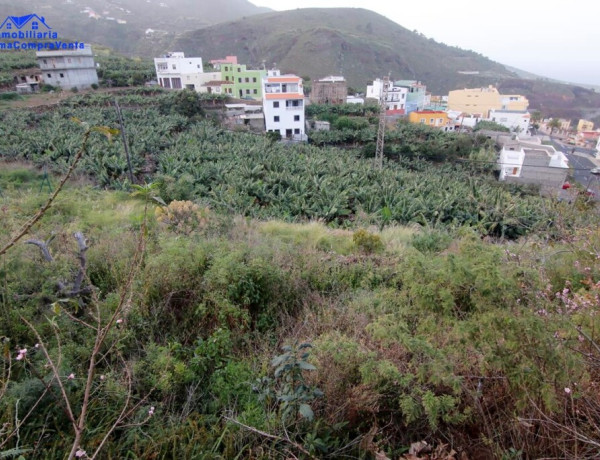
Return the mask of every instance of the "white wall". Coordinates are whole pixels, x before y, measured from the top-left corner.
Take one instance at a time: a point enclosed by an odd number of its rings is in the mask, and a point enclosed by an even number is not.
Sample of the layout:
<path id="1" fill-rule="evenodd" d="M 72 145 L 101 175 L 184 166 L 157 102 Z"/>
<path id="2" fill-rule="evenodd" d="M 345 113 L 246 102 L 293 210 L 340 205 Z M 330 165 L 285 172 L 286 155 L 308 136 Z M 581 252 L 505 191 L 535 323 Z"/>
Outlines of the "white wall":
<path id="1" fill-rule="evenodd" d="M 519 177 L 520 175 L 525 156 L 524 151 L 520 148 L 517 150 L 510 150 L 503 147 L 500 153 L 498 161 L 500 168 L 500 173 L 499 180 L 504 180 L 508 177 Z"/>
<path id="2" fill-rule="evenodd" d="M 513 132 L 517 131 L 525 133 L 529 130 L 530 122 L 530 114 L 528 113 L 504 111 L 497 111 L 492 109 L 488 119 L 508 128 Z"/>

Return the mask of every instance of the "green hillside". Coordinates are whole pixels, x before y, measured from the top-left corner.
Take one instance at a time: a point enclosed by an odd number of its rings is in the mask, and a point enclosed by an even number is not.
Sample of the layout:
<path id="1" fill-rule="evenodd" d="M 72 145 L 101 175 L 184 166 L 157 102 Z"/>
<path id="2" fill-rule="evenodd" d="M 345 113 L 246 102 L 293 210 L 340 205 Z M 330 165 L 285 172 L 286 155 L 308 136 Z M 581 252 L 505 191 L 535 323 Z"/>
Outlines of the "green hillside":
<path id="1" fill-rule="evenodd" d="M 291 71 L 314 78 L 322 77 L 331 74 L 343 74 L 352 86 L 361 88 L 374 78 L 391 72 L 392 78 L 413 78 L 425 81 L 434 92 L 446 92 L 459 84 L 486 84 L 515 75 L 502 66 L 474 52 L 444 45 L 411 31 L 376 13 L 363 9 L 346 8 L 326 9 L 313 8 L 263 14 L 182 34 L 172 44 L 171 49 L 181 49 L 187 53 L 209 57 L 237 54 L 241 62 L 259 66 L 264 60 L 268 68 L 275 63 L 282 71 Z M 479 70 L 480 76 L 469 76 L 456 73 L 465 70 Z"/>

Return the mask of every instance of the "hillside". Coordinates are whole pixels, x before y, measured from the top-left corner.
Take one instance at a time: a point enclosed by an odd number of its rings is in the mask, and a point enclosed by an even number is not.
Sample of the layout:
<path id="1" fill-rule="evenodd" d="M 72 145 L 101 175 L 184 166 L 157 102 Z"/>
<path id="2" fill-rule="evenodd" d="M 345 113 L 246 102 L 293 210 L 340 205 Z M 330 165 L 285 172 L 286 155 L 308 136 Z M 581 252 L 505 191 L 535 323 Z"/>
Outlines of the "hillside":
<path id="1" fill-rule="evenodd" d="M 515 76 L 502 66 L 474 52 L 444 45 L 405 28 L 378 14 L 368 10 L 351 8 L 319 9 L 313 8 L 263 14 L 182 34 L 172 44 L 171 49 L 180 49 L 191 54 L 213 57 L 236 53 L 241 61 L 258 67 L 264 60 L 269 67 L 275 63 L 284 71 L 291 71 L 313 78 L 334 74 L 343 74 L 348 80 L 351 87 L 363 88 L 376 76 L 382 76 L 390 72 L 393 78 L 414 78 L 424 81 L 435 92 L 446 92 L 458 85 L 478 85 L 492 83 L 499 79 Z M 480 75 L 462 75 L 457 72 L 467 70 L 478 70 Z"/>
<path id="2" fill-rule="evenodd" d="M 0 17 L 25 15 L 35 13 L 46 18 L 46 22 L 63 38 L 68 38 L 106 45 L 120 52 L 131 54 L 151 55 L 151 49 L 162 46 L 162 41 L 173 33 L 196 29 L 225 21 L 229 21 L 245 16 L 262 13 L 269 10 L 265 8 L 257 7 L 246 0 L 226 0 L 219 2 L 218 9 L 208 0 L 69 0 L 65 1 L 33 0 L 17 6 L 14 1 L 0 0 Z"/>

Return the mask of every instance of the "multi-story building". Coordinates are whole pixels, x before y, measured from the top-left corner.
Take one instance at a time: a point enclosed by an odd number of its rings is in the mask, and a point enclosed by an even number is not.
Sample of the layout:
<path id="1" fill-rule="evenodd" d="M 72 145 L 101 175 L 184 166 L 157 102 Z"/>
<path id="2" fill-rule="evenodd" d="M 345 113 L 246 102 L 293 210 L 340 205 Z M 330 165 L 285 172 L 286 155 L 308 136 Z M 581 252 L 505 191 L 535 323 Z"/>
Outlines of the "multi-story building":
<path id="1" fill-rule="evenodd" d="M 279 70 L 274 69 L 268 71 L 266 76 L 262 78 L 263 107 L 263 111 L 265 118 L 265 127 L 267 132 L 273 131 L 281 133 L 282 138 L 298 140 L 306 140 L 305 130 L 304 97 L 302 79 L 295 75 L 281 75 Z"/>
<path id="2" fill-rule="evenodd" d="M 406 106 L 406 114 L 417 110 L 422 110 L 429 104 L 430 94 L 427 93 L 426 86 L 419 81 L 413 80 L 401 80 L 394 82 L 394 86 L 405 88 L 407 89 Z"/>
<path id="3" fill-rule="evenodd" d="M 257 70 L 249 70 L 245 64 L 233 64 L 225 63 L 221 65 L 221 80 L 234 83 L 227 87 L 228 94 L 232 97 L 261 100 L 262 96 L 262 78 L 267 74 L 266 70 L 261 69 Z"/>
<path id="4" fill-rule="evenodd" d="M 526 97 L 519 95 L 501 95 L 494 86 L 491 85 L 485 88 L 479 88 L 450 91 L 448 97 L 448 109 L 471 115 L 477 115 L 488 119 L 491 110 L 526 111 L 528 108 L 528 101 Z"/>
<path id="5" fill-rule="evenodd" d="M 310 102 L 317 104 L 341 104 L 346 103 L 347 93 L 347 84 L 345 78 L 342 76 L 329 76 L 318 80 L 313 81 L 310 96 Z"/>
<path id="6" fill-rule="evenodd" d="M 155 68 L 159 85 L 164 88 L 175 89 L 190 89 L 198 91 L 201 85 L 207 81 L 220 79 L 220 75 L 215 78 L 207 77 L 205 81 L 201 76 L 203 73 L 203 65 L 201 57 L 185 57 L 184 52 L 172 52 L 158 58 L 154 58 Z"/>
<path id="7" fill-rule="evenodd" d="M 98 84 L 98 78 L 91 46 L 86 44 L 83 49 L 51 51 L 40 51 L 36 52 L 36 58 L 41 71 L 41 76 L 44 82 L 49 85 L 58 86 L 64 89 L 85 89 Z"/>
<path id="8" fill-rule="evenodd" d="M 447 113 L 443 111 L 432 111 L 426 110 L 424 111 L 414 111 L 409 114 L 408 118 L 409 122 L 417 124 L 424 124 L 429 126 L 438 128 L 445 131 L 452 131 L 454 127 L 453 123 L 451 123 Z"/>
<path id="9" fill-rule="evenodd" d="M 406 104 L 408 89 L 404 87 L 397 86 L 394 84 L 390 84 L 388 88 L 386 99 L 386 115 L 404 115 L 406 112 Z M 379 103 L 383 95 L 383 90 L 384 82 L 380 79 L 374 80 L 372 85 L 368 85 L 367 88 L 366 97 L 369 98 L 376 99 Z"/>
<path id="10" fill-rule="evenodd" d="M 577 132 L 593 131 L 594 127 L 594 123 L 591 121 L 580 119 L 577 126 Z"/>

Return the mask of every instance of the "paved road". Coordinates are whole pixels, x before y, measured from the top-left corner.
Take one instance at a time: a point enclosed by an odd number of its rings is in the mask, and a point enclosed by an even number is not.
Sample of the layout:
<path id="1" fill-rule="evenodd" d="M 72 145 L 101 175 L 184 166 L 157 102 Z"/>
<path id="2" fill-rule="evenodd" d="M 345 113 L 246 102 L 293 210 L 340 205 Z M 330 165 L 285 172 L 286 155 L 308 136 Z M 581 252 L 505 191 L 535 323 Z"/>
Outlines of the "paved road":
<path id="1" fill-rule="evenodd" d="M 600 176 L 592 175 L 589 171 L 597 165 L 591 160 L 579 154 L 565 153 L 569 161 L 569 165 L 573 168 L 573 173 L 575 181 L 587 188 L 591 188 L 595 192 L 596 196 L 600 196 Z"/>

